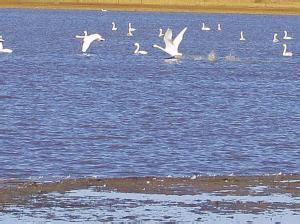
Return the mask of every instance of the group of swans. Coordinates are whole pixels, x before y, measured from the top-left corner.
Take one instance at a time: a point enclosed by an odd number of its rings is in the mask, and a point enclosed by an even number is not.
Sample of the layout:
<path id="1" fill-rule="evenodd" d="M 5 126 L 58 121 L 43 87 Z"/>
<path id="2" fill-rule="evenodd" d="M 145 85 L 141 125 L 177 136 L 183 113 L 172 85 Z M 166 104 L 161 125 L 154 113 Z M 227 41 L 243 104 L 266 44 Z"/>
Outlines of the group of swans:
<path id="1" fill-rule="evenodd" d="M 283 46 L 283 51 L 282 55 L 285 57 L 289 57 L 293 56 L 293 52 L 291 52 L 287 51 L 287 44 L 284 43 L 282 46 Z M 289 36 L 288 37 L 288 32 L 286 31 L 284 31 L 284 35 L 282 39 L 285 40 L 292 40 L 293 38 Z M 273 38 L 273 43 L 278 43 L 279 41 L 278 37 L 278 33 L 274 33 Z"/>
<path id="2" fill-rule="evenodd" d="M 3 45 L 4 40 L 2 36 L 0 36 L 0 53 L 10 53 L 14 52 L 10 49 L 4 48 Z"/>
<path id="3" fill-rule="evenodd" d="M 205 23 L 202 23 L 202 25 L 201 30 L 204 31 L 209 31 L 212 29 L 208 27 L 207 27 Z M 217 27 L 217 31 L 221 31 L 222 29 L 221 28 L 221 24 L 218 24 Z"/>
<path id="4" fill-rule="evenodd" d="M 179 52 L 179 46 L 188 27 L 185 27 L 173 40 L 172 33 L 172 29 L 168 28 L 164 34 L 162 29 L 160 27 L 158 36 L 164 40 L 165 46 L 164 48 L 156 44 L 152 46 L 164 52 L 170 56 L 170 58 L 177 58 L 182 56 L 182 53 Z M 77 35 L 76 36 L 77 39 L 83 39 L 82 48 L 82 52 L 86 52 L 90 46 L 93 41 L 104 41 L 105 39 L 99 34 L 90 34 L 89 36 L 85 30 L 83 36 Z M 148 55 L 148 51 L 140 50 L 140 44 L 138 43 L 133 44 L 136 48 L 133 53 L 137 55 Z M 292 52 L 287 51 L 287 45 L 283 43 L 283 51 L 282 55 L 288 57 L 294 56 Z M 132 27 L 132 23 L 128 23 L 128 31 L 127 36 L 133 36 L 133 33 L 136 29 Z M 1 36 L 0 43 L 0 52 L 7 52 L 12 51 L 9 49 L 3 49 L 3 41 Z M 284 31 L 284 35 L 283 40 L 289 40 L 294 39 L 288 35 L 287 31 Z M 214 52 L 209 53 L 209 60 L 214 61 L 216 57 Z M 279 42 L 277 33 L 275 33 L 273 37 L 273 42 L 275 43 Z M 244 33 L 242 30 L 240 33 L 240 41 L 245 41 Z M 205 23 L 202 23 L 202 30 L 208 31 L 211 29 L 208 27 L 206 27 Z M 115 22 L 112 22 L 112 31 L 117 31 L 117 27 Z M 218 24 L 217 30 L 221 31 L 221 24 Z"/>

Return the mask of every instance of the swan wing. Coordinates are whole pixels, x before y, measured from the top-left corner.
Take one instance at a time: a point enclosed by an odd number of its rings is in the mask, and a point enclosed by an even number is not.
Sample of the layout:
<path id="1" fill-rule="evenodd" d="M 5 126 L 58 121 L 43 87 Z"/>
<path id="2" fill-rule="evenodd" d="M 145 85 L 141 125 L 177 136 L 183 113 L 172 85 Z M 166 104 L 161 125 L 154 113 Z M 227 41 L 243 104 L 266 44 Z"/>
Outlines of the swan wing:
<path id="1" fill-rule="evenodd" d="M 172 30 L 168 28 L 166 32 L 165 31 L 164 40 L 166 43 L 166 40 L 172 41 Z"/>
<path id="2" fill-rule="evenodd" d="M 174 47 L 172 37 L 172 30 L 168 28 L 167 31 L 166 30 L 163 40 L 164 38 L 165 46 L 166 44 L 165 50 L 169 50 L 174 49 Z"/>
<path id="3" fill-rule="evenodd" d="M 88 37 L 86 37 L 85 39 L 84 37 L 82 48 L 82 52 L 86 52 L 90 45 L 94 40 Z"/>
<path id="4" fill-rule="evenodd" d="M 174 46 L 174 48 L 175 46 L 177 50 L 183 38 L 183 36 L 187 29 L 187 27 L 185 27 L 176 37 L 173 42 Z"/>

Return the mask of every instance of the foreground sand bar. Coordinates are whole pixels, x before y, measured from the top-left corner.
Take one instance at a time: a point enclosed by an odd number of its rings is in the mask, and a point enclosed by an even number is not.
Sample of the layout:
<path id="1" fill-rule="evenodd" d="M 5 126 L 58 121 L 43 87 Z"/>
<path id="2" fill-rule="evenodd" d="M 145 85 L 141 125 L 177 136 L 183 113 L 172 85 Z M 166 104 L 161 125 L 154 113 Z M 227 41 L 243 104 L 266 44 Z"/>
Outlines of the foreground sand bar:
<path id="1" fill-rule="evenodd" d="M 155 11 L 178 12 L 196 12 L 219 13 L 234 13 L 257 14 L 272 14 L 295 15 L 300 15 L 300 1 L 282 0 L 247 0 L 243 1 L 223 0 L 191 0 L 187 1 L 175 0 L 0 0 L 0 8 L 30 8 L 53 9 L 76 9 L 99 10 L 104 8 L 110 10 L 141 11 Z"/>
<path id="2" fill-rule="evenodd" d="M 204 193 L 215 193 L 227 195 L 253 195 L 288 194 L 294 197 L 300 197 L 300 174 L 294 175 L 282 175 L 260 176 L 215 176 L 181 177 L 138 177 L 116 178 L 96 178 L 74 179 L 67 179 L 55 182 L 43 183 L 29 181 L 9 180 L 0 180 L 0 204 L 14 204 L 28 201 L 34 195 L 46 194 L 53 192 L 65 192 L 73 190 L 84 189 L 92 187 L 97 187 L 102 191 L 113 191 L 129 193 L 163 194 L 168 195 L 194 195 Z M 259 193 L 253 192 L 252 188 L 263 188 Z"/>

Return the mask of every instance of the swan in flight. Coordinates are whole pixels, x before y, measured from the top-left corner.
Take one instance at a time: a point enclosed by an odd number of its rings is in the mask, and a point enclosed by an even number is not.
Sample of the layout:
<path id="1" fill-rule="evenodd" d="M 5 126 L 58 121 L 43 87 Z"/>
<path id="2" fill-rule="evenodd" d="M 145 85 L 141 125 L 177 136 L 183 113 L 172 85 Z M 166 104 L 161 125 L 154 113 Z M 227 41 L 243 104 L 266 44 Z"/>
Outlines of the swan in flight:
<path id="1" fill-rule="evenodd" d="M 131 23 L 129 23 L 128 26 L 128 31 L 127 36 L 133 36 L 132 31 L 133 33 L 136 29 L 132 27 Z"/>
<path id="2" fill-rule="evenodd" d="M 220 31 L 221 31 L 221 24 L 218 24 L 218 26 L 217 30 Z"/>
<path id="3" fill-rule="evenodd" d="M 164 36 L 162 28 L 160 28 L 159 31 L 159 37 L 163 37 Z"/>
<path id="4" fill-rule="evenodd" d="M 103 41 L 105 40 L 101 35 L 97 34 L 92 34 L 88 35 L 86 30 L 85 32 L 84 30 L 84 36 L 76 35 L 75 37 L 78 39 L 83 39 L 82 50 L 83 53 L 85 53 L 88 49 L 90 45 L 93 41 Z"/>
<path id="5" fill-rule="evenodd" d="M 274 33 L 273 38 L 273 43 L 275 43 L 279 42 L 278 37 L 277 39 L 278 34 L 276 33 Z"/>
<path id="6" fill-rule="evenodd" d="M 165 48 L 163 48 L 155 44 L 152 46 L 155 48 L 157 48 L 163 51 L 171 56 L 171 58 L 174 58 L 182 56 L 182 53 L 179 53 L 178 50 L 180 44 L 183 38 L 183 36 L 187 29 L 187 27 L 185 27 L 176 37 L 173 41 L 172 36 L 172 30 L 168 28 L 164 36 Z"/>
<path id="7" fill-rule="evenodd" d="M 283 44 L 284 50 L 283 49 L 283 54 L 282 55 L 286 57 L 290 57 L 294 55 L 293 54 L 292 52 L 288 52 L 287 49 L 287 45 L 285 44 Z"/>
<path id="8" fill-rule="evenodd" d="M 247 39 L 244 38 L 244 34 L 242 30 L 240 33 L 240 41 L 245 41 Z"/>
<path id="9" fill-rule="evenodd" d="M 117 31 L 117 28 L 115 22 L 112 22 L 112 31 Z"/>
<path id="10" fill-rule="evenodd" d="M 202 28 L 200 28 L 204 31 L 210 31 L 210 28 L 205 26 L 205 23 L 202 23 Z"/>
<path id="11" fill-rule="evenodd" d="M 134 54 L 139 55 L 139 54 L 143 55 L 147 55 L 148 53 L 149 52 L 140 50 L 139 51 L 140 47 L 139 43 L 135 43 L 134 46 L 136 46 L 136 51 L 135 49 Z"/>
<path id="12" fill-rule="evenodd" d="M 283 39 L 285 40 L 289 40 L 294 39 L 292 37 L 288 36 L 288 32 L 286 31 L 284 31 L 284 35 Z"/>
<path id="13" fill-rule="evenodd" d="M 14 52 L 10 49 L 4 48 L 3 46 L 4 38 L 3 40 L 2 36 L 0 36 L 0 53 L 10 53 Z"/>

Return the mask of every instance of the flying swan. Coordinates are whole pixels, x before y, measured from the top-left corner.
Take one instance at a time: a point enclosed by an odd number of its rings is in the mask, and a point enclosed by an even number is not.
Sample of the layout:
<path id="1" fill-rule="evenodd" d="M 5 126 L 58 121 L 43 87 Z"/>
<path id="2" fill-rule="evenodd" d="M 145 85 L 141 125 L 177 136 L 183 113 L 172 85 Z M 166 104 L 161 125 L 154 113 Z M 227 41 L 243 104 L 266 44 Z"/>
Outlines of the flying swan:
<path id="1" fill-rule="evenodd" d="M 163 51 L 171 56 L 171 58 L 176 58 L 182 56 L 182 55 L 183 54 L 178 52 L 178 48 L 183 38 L 183 36 L 187 29 L 187 27 L 185 27 L 176 37 L 173 41 L 172 36 L 172 30 L 168 28 L 164 36 L 165 48 L 163 48 L 155 44 L 152 46 L 155 48 L 157 48 Z"/>
<path id="2" fill-rule="evenodd" d="M 3 46 L 4 38 L 3 40 L 2 36 L 0 36 L 0 53 L 10 53 L 14 52 L 10 49 L 4 48 Z"/>
<path id="3" fill-rule="evenodd" d="M 147 55 L 148 53 L 149 52 L 140 50 L 140 46 L 139 43 L 135 43 L 134 46 L 136 46 L 136 48 L 134 52 L 134 54 L 139 55 L 139 54 L 143 55 Z"/>
<path id="4" fill-rule="evenodd" d="M 76 35 L 75 37 L 78 39 L 83 39 L 82 50 L 83 54 L 84 53 L 86 52 L 93 41 L 103 41 L 105 40 L 101 35 L 97 34 L 92 34 L 88 35 L 86 30 L 85 32 L 84 30 L 84 36 Z"/>

